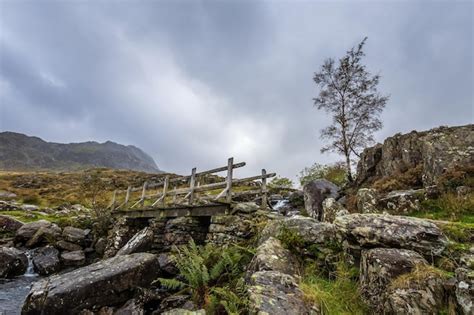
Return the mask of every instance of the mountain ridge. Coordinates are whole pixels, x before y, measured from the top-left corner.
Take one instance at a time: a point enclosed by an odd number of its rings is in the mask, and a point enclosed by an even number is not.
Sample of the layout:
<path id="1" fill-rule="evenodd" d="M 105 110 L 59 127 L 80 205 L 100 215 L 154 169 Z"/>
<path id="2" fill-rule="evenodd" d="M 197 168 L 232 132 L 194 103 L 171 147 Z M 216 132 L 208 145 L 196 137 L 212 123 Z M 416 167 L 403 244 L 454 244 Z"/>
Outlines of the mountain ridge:
<path id="1" fill-rule="evenodd" d="M 136 146 L 130 145 L 123 145 L 112 141 L 108 141 L 101 143 L 94 141 L 64 143 L 48 142 L 38 137 L 10 131 L 0 132 L 0 170 L 20 171 L 43 170 L 68 171 L 99 167 L 105 167 L 115 169 L 123 169 L 156 173 L 161 172 L 152 157 Z"/>

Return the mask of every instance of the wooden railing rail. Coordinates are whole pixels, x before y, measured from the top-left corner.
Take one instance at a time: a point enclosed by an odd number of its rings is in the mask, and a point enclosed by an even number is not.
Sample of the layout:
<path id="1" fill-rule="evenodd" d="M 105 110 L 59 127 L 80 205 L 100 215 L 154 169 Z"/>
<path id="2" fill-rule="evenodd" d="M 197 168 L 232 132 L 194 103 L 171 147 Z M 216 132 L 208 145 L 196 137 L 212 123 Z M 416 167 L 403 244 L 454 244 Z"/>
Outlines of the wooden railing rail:
<path id="1" fill-rule="evenodd" d="M 199 199 L 197 193 L 224 188 L 213 200 L 216 201 L 225 197 L 225 202 L 230 204 L 232 201 L 232 196 L 243 194 L 239 193 L 232 192 L 232 187 L 236 185 L 257 180 L 261 181 L 259 189 L 250 191 L 245 193 L 262 194 L 262 205 L 266 205 L 267 201 L 267 188 L 266 183 L 268 178 L 275 177 L 275 173 L 267 174 L 265 168 L 260 175 L 237 179 L 233 178 L 233 170 L 245 166 L 245 162 L 233 164 L 233 158 L 229 158 L 226 166 L 212 169 L 207 171 L 197 172 L 195 167 L 191 170 L 191 175 L 172 178 L 168 175 L 165 176 L 163 181 L 150 183 L 146 181 L 139 187 L 133 187 L 129 186 L 126 190 L 115 190 L 109 208 L 114 210 L 127 207 L 130 202 L 132 193 L 141 191 L 141 195 L 139 199 L 133 203 L 129 208 L 133 208 L 139 205 L 145 207 L 145 201 L 153 199 L 152 207 L 159 206 L 166 207 L 166 197 L 173 197 L 173 204 L 181 204 L 186 203 L 191 206 Z M 202 185 L 199 184 L 198 178 L 210 174 L 217 173 L 223 171 L 227 171 L 226 181 Z M 118 194 L 126 194 L 122 203 L 117 204 Z M 189 187 L 180 188 L 177 183 L 189 181 Z M 150 194 L 147 194 L 147 190 L 161 188 Z M 176 184 L 174 188 L 170 189 L 171 184 Z M 184 197 L 177 200 L 179 195 L 184 195 Z M 208 200 L 210 196 L 206 196 L 204 199 Z"/>

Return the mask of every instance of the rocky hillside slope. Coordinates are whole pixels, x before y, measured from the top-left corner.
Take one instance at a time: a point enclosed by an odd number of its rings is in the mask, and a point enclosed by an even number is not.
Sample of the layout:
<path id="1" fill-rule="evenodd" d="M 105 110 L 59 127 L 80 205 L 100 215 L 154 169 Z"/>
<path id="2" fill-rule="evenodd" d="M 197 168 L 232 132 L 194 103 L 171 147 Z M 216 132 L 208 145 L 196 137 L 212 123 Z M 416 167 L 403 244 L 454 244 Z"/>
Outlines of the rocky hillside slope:
<path id="1" fill-rule="evenodd" d="M 126 146 L 109 141 L 104 143 L 90 142 L 64 144 L 47 142 L 37 137 L 31 137 L 23 134 L 11 132 L 2 132 L 0 135 L 0 170 L 54 170 L 69 171 L 90 168 L 103 167 L 115 169 L 124 169 L 156 173 L 160 171 L 153 159 L 139 148 L 132 146 Z"/>
<path id="2" fill-rule="evenodd" d="M 365 149 L 358 164 L 356 186 L 366 186 L 382 180 L 403 186 L 403 181 L 412 180 L 404 186 L 415 186 L 426 187 L 439 184 L 439 180 L 453 170 L 472 171 L 474 163 L 474 124 L 452 127 L 441 127 L 421 132 L 413 131 L 407 134 L 397 134 L 386 139 L 383 144 L 378 144 L 372 147 Z M 392 187 L 402 189 L 408 187 Z"/>

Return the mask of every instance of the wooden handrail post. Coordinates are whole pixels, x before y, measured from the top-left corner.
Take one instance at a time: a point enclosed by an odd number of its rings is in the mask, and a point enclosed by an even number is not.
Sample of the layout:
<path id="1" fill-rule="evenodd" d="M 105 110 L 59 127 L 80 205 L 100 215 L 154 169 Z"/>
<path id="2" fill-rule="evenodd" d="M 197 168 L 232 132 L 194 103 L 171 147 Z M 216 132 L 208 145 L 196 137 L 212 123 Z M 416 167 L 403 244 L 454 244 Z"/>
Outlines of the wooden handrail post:
<path id="1" fill-rule="evenodd" d="M 190 181 L 189 199 L 189 204 L 192 205 L 194 201 L 194 193 L 196 177 L 196 168 L 193 168 L 192 171 Z"/>
<path id="2" fill-rule="evenodd" d="M 143 185 L 142 193 L 140 201 L 141 201 L 141 205 L 144 206 L 145 199 L 147 186 L 148 182 L 146 180 Z"/>
<path id="3" fill-rule="evenodd" d="M 132 187 L 130 186 L 128 186 L 125 199 L 124 206 L 126 207 L 129 201 L 130 197 L 130 195 Z"/>
<path id="4" fill-rule="evenodd" d="M 112 198 L 111 209 L 112 211 L 115 210 L 116 198 L 117 194 L 117 190 L 114 190 L 113 196 Z"/>
<path id="5" fill-rule="evenodd" d="M 226 188 L 226 201 L 229 203 L 233 202 L 232 201 L 232 187 L 233 167 L 233 157 L 232 157 L 228 159 L 227 173 L 227 177 L 226 179 L 227 183 Z"/>
<path id="6" fill-rule="evenodd" d="M 167 200 L 165 200 L 168 189 L 170 177 L 168 174 L 165 178 L 163 189 L 162 202 L 163 206 L 165 205 L 166 201 Z"/>
<path id="7" fill-rule="evenodd" d="M 262 183 L 261 187 L 262 193 L 262 201 L 261 206 L 262 208 L 266 208 L 267 206 L 267 194 L 266 177 L 266 170 L 264 169 L 262 169 Z"/>

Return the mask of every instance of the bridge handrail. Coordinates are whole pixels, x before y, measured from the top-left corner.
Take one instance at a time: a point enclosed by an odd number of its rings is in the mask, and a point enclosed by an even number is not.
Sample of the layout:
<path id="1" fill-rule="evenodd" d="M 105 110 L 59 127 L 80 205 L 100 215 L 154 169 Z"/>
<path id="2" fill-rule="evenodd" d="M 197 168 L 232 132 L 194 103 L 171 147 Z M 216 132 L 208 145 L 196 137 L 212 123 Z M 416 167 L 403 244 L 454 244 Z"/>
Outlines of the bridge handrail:
<path id="1" fill-rule="evenodd" d="M 261 175 L 254 176 L 238 179 L 233 179 L 233 170 L 245 166 L 246 162 L 234 163 L 232 157 L 228 159 L 227 166 L 212 169 L 200 172 L 196 172 L 196 168 L 192 169 L 191 175 L 183 176 L 172 178 L 166 174 L 164 181 L 149 183 L 146 180 L 143 185 L 139 187 L 134 187 L 130 186 L 125 190 L 115 190 L 113 194 L 112 200 L 108 208 L 114 210 L 128 206 L 132 192 L 142 191 L 141 198 L 130 206 L 131 209 L 140 204 L 144 206 L 145 200 L 157 198 L 152 207 L 158 204 L 165 205 L 167 196 L 173 196 L 173 203 L 176 203 L 176 199 L 178 195 L 186 195 L 182 200 L 187 200 L 189 205 L 193 205 L 196 192 L 202 192 L 221 188 L 225 188 L 214 198 L 215 201 L 225 196 L 226 202 L 231 203 L 233 194 L 232 189 L 233 185 L 257 180 L 261 181 L 260 189 L 259 191 L 262 195 L 262 204 L 267 204 L 267 196 L 266 179 L 276 176 L 274 173 L 267 174 L 265 169 L 262 169 Z M 227 171 L 227 175 L 225 181 L 203 185 L 196 185 L 196 179 L 201 176 L 220 172 Z M 176 187 L 172 190 L 168 190 L 171 183 L 183 182 L 184 181 L 189 181 L 189 187 L 183 188 Z M 147 190 L 152 188 L 163 187 L 161 192 L 157 192 L 153 194 L 146 194 Z M 117 195 L 125 193 L 125 197 L 123 202 L 117 205 Z"/>

